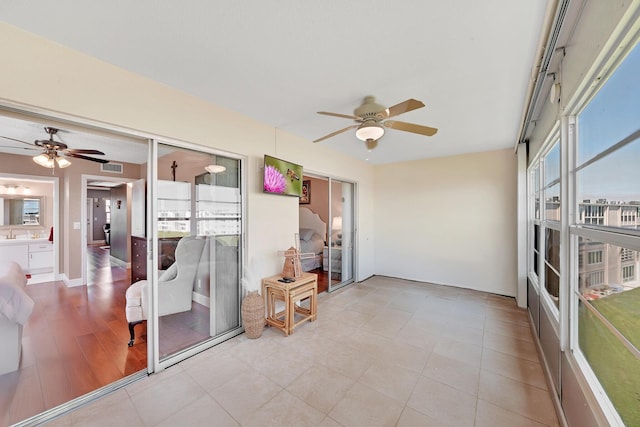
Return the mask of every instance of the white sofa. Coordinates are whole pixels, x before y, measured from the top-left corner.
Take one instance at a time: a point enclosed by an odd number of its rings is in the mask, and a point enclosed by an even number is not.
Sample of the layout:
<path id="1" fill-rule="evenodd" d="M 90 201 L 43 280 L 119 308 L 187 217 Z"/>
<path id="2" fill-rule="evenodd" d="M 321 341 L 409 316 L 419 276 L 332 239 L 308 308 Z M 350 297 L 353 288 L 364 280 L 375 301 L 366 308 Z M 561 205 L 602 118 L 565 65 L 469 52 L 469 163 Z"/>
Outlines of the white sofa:
<path id="1" fill-rule="evenodd" d="M 22 331 L 33 310 L 34 302 L 24 290 L 27 282 L 26 277 L 18 263 L 11 261 L 0 261 L 0 375 L 16 371 L 20 364 Z"/>

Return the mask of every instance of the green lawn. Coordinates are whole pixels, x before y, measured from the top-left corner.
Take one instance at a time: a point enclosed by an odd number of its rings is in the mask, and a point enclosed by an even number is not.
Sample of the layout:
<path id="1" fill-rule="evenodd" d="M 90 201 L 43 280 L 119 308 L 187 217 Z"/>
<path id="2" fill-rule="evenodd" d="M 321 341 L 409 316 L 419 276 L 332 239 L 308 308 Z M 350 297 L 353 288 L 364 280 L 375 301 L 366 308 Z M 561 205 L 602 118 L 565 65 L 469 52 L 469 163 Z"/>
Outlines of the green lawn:
<path id="1" fill-rule="evenodd" d="M 581 349 L 618 412 L 627 426 L 640 426 L 640 361 L 632 354 L 608 330 L 597 317 L 581 305 L 579 315 L 579 340 Z M 593 306 L 600 312 L 635 346 L 640 349 L 640 288 L 592 301 Z"/>

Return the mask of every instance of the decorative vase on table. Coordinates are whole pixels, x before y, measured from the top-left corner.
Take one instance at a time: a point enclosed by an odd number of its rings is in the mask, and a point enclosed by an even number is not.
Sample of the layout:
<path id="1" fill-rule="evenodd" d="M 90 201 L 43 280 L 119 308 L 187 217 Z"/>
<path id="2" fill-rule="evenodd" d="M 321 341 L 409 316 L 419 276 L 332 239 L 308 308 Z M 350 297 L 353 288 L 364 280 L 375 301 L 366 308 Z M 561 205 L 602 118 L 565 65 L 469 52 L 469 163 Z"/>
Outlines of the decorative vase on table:
<path id="1" fill-rule="evenodd" d="M 242 320 L 245 331 L 248 338 L 253 339 L 259 338 L 262 334 L 265 322 L 265 306 L 263 297 L 256 291 L 250 291 L 243 299 L 241 309 Z"/>

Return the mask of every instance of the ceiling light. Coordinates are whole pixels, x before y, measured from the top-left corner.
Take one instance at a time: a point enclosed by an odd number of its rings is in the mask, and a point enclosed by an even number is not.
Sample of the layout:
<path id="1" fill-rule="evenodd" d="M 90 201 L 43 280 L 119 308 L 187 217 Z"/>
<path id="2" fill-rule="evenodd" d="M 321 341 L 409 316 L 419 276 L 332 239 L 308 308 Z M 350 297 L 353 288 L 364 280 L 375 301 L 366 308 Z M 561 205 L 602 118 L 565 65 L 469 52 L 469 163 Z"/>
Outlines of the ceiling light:
<path id="1" fill-rule="evenodd" d="M 380 138 L 384 135 L 384 128 L 379 124 L 373 121 L 367 121 L 360 126 L 356 131 L 356 137 L 363 141 L 372 140 L 376 140 Z"/>
<path id="2" fill-rule="evenodd" d="M 24 187 L 22 192 L 24 196 L 25 195 L 30 195 L 31 193 L 31 191 L 29 187 Z"/>
<path id="3" fill-rule="evenodd" d="M 205 170 L 210 173 L 215 174 L 223 172 L 226 170 L 226 167 L 221 165 L 213 165 L 213 164 L 205 167 Z"/>
<path id="4" fill-rule="evenodd" d="M 16 194 L 16 191 L 17 187 L 15 186 L 8 186 L 8 191 L 7 189 L 8 194 Z"/>
<path id="5" fill-rule="evenodd" d="M 52 170 L 55 166 L 54 160 L 48 155 L 44 153 L 41 154 L 33 157 L 33 161 L 42 166 L 46 168 L 51 168 Z"/>
<path id="6" fill-rule="evenodd" d="M 56 157 L 55 160 L 56 162 L 60 168 L 65 168 L 71 165 L 71 162 L 66 159 L 67 158 L 60 157 Z"/>

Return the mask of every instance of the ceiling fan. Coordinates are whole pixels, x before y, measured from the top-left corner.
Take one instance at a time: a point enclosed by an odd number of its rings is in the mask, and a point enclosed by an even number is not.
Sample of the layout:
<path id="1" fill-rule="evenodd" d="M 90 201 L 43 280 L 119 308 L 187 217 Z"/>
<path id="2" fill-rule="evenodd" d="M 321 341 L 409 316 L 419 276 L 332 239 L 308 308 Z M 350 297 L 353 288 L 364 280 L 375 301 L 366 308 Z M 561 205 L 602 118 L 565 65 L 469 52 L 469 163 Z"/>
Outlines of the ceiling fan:
<path id="1" fill-rule="evenodd" d="M 388 108 L 378 104 L 373 96 L 366 96 L 361 105 L 354 110 L 354 115 L 341 114 L 321 111 L 317 113 L 319 114 L 356 120 L 357 124 L 352 125 L 322 137 L 312 142 L 319 142 L 337 135 L 352 129 L 356 129 L 356 137 L 365 142 L 368 150 L 371 150 L 377 146 L 378 140 L 385 134 L 385 128 L 389 128 L 428 136 L 432 136 L 437 132 L 437 128 L 392 120 L 388 119 L 410 111 L 416 110 L 425 106 L 422 102 L 414 99 L 410 99 Z"/>
<path id="2" fill-rule="evenodd" d="M 56 165 L 60 168 L 65 168 L 71 165 L 71 162 L 64 157 L 70 157 L 82 159 L 100 163 L 108 163 L 108 160 L 86 156 L 85 154 L 98 155 L 105 155 L 101 151 L 90 149 L 70 149 L 65 143 L 53 140 L 53 136 L 57 134 L 59 129 L 51 127 L 44 128 L 50 139 L 36 140 L 32 143 L 27 142 L 17 139 L 0 135 L 0 137 L 6 139 L 22 143 L 30 146 L 29 148 L 25 147 L 19 147 L 29 150 L 42 150 L 41 153 L 33 157 L 34 162 L 46 168 L 54 169 Z M 11 149 L 16 147 L 7 147 Z"/>

